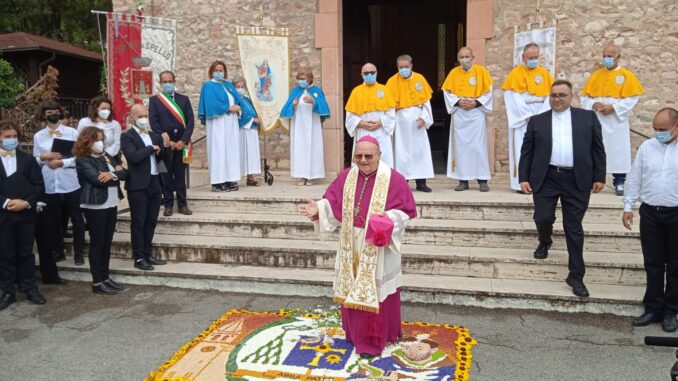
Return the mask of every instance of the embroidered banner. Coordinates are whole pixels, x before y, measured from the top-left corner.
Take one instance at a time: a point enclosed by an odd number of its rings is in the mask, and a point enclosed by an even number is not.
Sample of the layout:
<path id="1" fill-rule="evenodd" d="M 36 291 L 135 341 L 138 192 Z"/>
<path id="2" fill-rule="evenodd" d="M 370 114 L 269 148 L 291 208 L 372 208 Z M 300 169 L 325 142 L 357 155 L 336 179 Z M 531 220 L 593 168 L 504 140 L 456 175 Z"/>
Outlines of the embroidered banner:
<path id="1" fill-rule="evenodd" d="M 279 126 L 288 129 L 287 122 L 279 118 L 279 114 L 285 103 L 290 92 L 289 41 L 286 29 L 276 31 L 260 28 L 252 28 L 236 27 L 237 40 L 243 75 L 246 81 L 249 94 L 262 122 L 261 126 L 262 132 L 270 132 Z"/>
<path id="2" fill-rule="evenodd" d="M 547 69 L 555 79 L 556 77 L 555 69 L 556 49 L 556 27 L 549 28 L 546 28 L 530 30 L 522 32 L 515 32 L 514 41 L 514 50 L 513 65 L 516 66 L 522 63 L 522 55 L 524 46 L 531 42 L 538 44 L 540 48 L 540 65 Z"/>

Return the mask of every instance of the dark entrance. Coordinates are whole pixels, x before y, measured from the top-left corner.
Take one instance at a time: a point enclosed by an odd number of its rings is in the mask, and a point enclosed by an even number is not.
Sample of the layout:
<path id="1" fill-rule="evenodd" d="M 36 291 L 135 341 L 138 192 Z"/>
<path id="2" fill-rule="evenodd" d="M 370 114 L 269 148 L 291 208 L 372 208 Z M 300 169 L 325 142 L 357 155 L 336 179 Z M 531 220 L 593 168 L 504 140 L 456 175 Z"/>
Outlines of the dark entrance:
<path id="1" fill-rule="evenodd" d="M 456 52 L 465 42 L 466 0 L 343 0 L 343 27 L 344 93 L 346 102 L 352 89 L 362 82 L 360 71 L 363 63 L 372 62 L 377 66 L 379 74 L 377 79 L 379 83 L 385 84 L 389 77 L 397 72 L 396 59 L 400 54 L 408 54 L 413 57 L 414 71 L 421 73 L 428 81 L 435 92 L 431 101 L 434 114 L 434 125 L 428 130 L 436 173 L 445 173 L 449 134 L 449 119 L 440 88 L 448 72 L 456 65 Z M 346 165 L 350 164 L 352 144 L 352 138 L 345 132 L 345 143 L 344 156 Z"/>

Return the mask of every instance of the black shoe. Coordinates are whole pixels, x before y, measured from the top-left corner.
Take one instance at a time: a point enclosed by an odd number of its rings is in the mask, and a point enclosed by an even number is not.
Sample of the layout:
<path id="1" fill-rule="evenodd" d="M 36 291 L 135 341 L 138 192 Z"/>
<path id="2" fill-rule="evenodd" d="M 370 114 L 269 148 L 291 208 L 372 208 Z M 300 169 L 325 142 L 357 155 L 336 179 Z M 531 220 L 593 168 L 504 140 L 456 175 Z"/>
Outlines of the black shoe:
<path id="1" fill-rule="evenodd" d="M 487 182 L 481 182 L 483 183 L 479 183 L 479 191 L 482 192 L 489 192 L 490 190 L 490 188 Z"/>
<path id="2" fill-rule="evenodd" d="M 122 291 L 126 288 L 124 286 L 116 282 L 109 278 L 102 283 L 105 284 L 109 287 L 117 291 Z"/>
<path id="3" fill-rule="evenodd" d="M 16 294 L 14 293 L 10 293 L 4 292 L 0 297 L 0 311 L 5 309 L 11 305 L 12 304 L 16 302 Z"/>
<path id="4" fill-rule="evenodd" d="M 111 287 L 105 282 L 103 282 L 98 285 L 92 285 L 92 289 L 93 293 L 99 294 L 108 295 L 116 294 L 117 292 L 118 291 Z"/>
<path id="5" fill-rule="evenodd" d="M 582 280 L 578 280 L 573 278 L 568 277 L 565 281 L 572 289 L 574 295 L 580 297 L 588 297 L 589 293 L 587 289 Z"/>
<path id="6" fill-rule="evenodd" d="M 146 271 L 150 271 L 154 270 L 154 266 L 144 259 L 139 259 L 134 262 L 134 267 L 138 269 Z"/>
<path id="7" fill-rule="evenodd" d="M 78 255 L 75 255 L 74 258 L 74 263 L 77 267 L 78 266 L 84 265 L 84 259 L 82 255 L 82 254 Z"/>
<path id="8" fill-rule="evenodd" d="M 430 188 L 425 184 L 421 185 L 416 186 L 416 190 L 428 193 L 432 192 L 432 189 Z"/>
<path id="9" fill-rule="evenodd" d="M 652 312 L 646 312 L 641 315 L 642 316 L 637 317 L 632 320 L 632 325 L 635 326 L 646 326 L 650 324 L 662 321 L 662 318 L 660 314 Z"/>
<path id="10" fill-rule="evenodd" d="M 661 325 L 664 332 L 670 333 L 675 332 L 678 328 L 678 323 L 675 312 L 671 314 L 666 314 L 663 319 Z"/>
<path id="11" fill-rule="evenodd" d="M 227 192 L 229 191 L 228 187 L 224 184 L 216 184 L 211 187 L 212 192 Z"/>
<path id="12" fill-rule="evenodd" d="M 36 288 L 26 292 L 26 299 L 32 303 L 34 304 L 41 305 L 46 303 L 46 300 L 37 288 Z"/>
<path id="13" fill-rule="evenodd" d="M 458 185 L 453 189 L 456 191 L 464 191 L 469 189 L 469 186 L 467 181 L 460 181 Z"/>
<path id="14" fill-rule="evenodd" d="M 237 191 L 239 190 L 239 186 L 237 182 L 232 182 L 227 184 L 228 190 L 229 191 Z"/>
<path id="15" fill-rule="evenodd" d="M 55 257 L 55 261 L 58 262 L 64 261 L 66 258 L 64 254 L 59 254 L 61 255 L 56 255 Z"/>
<path id="16" fill-rule="evenodd" d="M 166 265 L 167 263 L 167 261 L 157 258 L 151 255 L 146 259 L 149 264 L 154 265 Z"/>
<path id="17" fill-rule="evenodd" d="M 540 242 L 533 255 L 535 259 L 546 259 L 548 256 L 548 251 L 551 247 L 552 243 L 548 243 Z"/>
<path id="18" fill-rule="evenodd" d="M 63 279 L 64 278 L 57 277 L 57 278 L 49 280 L 43 280 L 42 284 L 53 285 L 65 285 L 68 283 L 67 280 Z"/>

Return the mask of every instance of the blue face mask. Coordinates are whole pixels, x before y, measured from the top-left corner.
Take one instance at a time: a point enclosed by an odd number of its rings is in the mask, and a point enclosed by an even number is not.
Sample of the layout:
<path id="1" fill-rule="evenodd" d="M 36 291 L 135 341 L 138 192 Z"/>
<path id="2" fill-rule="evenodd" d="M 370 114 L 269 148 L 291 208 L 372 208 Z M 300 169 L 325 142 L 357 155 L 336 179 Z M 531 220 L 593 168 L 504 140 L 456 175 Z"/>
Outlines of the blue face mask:
<path id="1" fill-rule="evenodd" d="M 672 133 L 673 129 L 666 131 L 655 131 L 654 136 L 658 141 L 665 144 L 669 142 L 672 138 Z"/>
<path id="2" fill-rule="evenodd" d="M 370 85 L 372 85 L 376 83 L 377 74 L 367 74 L 365 75 L 364 76 L 364 83 Z"/>
<path id="3" fill-rule="evenodd" d="M 411 68 L 410 68 L 404 67 L 406 68 L 400 68 L 399 71 L 400 75 L 404 78 L 408 78 L 410 77 L 412 72 Z"/>
<path id="4" fill-rule="evenodd" d="M 15 150 L 18 146 L 18 139 L 14 138 L 6 138 L 2 139 L 2 144 L 3 148 L 7 151 L 11 151 Z"/>
<path id="5" fill-rule="evenodd" d="M 222 72 L 213 72 L 212 77 L 215 80 L 219 81 L 223 81 L 224 79 L 224 73 Z"/>
<path id="6" fill-rule="evenodd" d="M 301 79 L 297 81 L 299 87 L 304 88 L 306 88 L 308 85 L 308 81 L 305 79 Z"/>
<path id="7" fill-rule="evenodd" d="M 614 58 L 610 57 L 603 57 L 602 61 L 602 65 L 606 68 L 609 69 L 613 67 L 615 63 L 614 62 Z"/>
<path id="8" fill-rule="evenodd" d="M 527 60 L 527 62 L 526 66 L 531 69 L 533 69 L 539 66 L 539 60 L 537 59 L 529 59 L 531 60 Z"/>
<path id="9" fill-rule="evenodd" d="M 175 90 L 175 87 L 173 83 L 163 83 L 162 86 L 162 91 L 168 94 L 173 94 Z"/>

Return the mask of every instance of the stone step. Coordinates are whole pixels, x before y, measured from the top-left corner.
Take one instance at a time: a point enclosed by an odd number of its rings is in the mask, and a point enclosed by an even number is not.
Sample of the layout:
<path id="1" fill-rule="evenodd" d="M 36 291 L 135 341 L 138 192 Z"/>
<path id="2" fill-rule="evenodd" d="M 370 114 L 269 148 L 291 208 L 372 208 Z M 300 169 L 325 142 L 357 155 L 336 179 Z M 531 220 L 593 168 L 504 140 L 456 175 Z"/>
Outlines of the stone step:
<path id="1" fill-rule="evenodd" d="M 274 268 L 315 268 L 334 269 L 337 241 L 320 241 L 230 237 L 194 237 L 156 234 L 154 238 L 154 255 L 171 261 L 262 266 Z M 551 250 L 548 259 L 538 261 L 532 257 L 532 250 L 497 248 L 414 245 L 403 245 L 402 267 L 404 273 L 508 279 L 562 280 L 568 275 L 567 252 L 562 250 Z M 587 266 L 586 282 L 613 284 L 645 285 L 645 275 L 641 254 L 588 252 L 584 255 Z M 111 252 L 113 257 L 130 259 L 132 250 L 128 233 L 115 233 Z"/>
<path id="2" fill-rule="evenodd" d="M 215 213 L 202 213 L 191 216 L 175 215 L 171 217 L 160 217 L 155 232 L 159 234 L 176 235 L 287 239 L 302 240 L 318 240 L 312 225 L 305 217 L 298 215 Z M 405 236 L 405 243 L 472 247 L 478 246 L 485 247 L 533 249 L 537 240 L 536 228 L 532 222 L 506 221 L 461 220 L 415 219 L 408 226 Z M 627 231 L 619 224 L 585 223 L 585 251 L 608 252 L 640 252 L 640 242 L 637 227 L 632 231 Z M 556 223 L 554 230 L 554 249 L 565 249 L 564 233 L 561 225 Z M 130 232 L 130 213 L 119 214 L 117 232 Z M 332 239 L 338 239 L 338 231 L 327 236 Z"/>
<path id="3" fill-rule="evenodd" d="M 594 284 L 587 285 L 591 294 L 588 299 L 573 296 L 569 287 L 563 281 L 522 280 L 462 277 L 421 274 L 405 274 L 402 290 L 402 300 L 430 304 L 467 305 L 495 308 L 535 309 L 566 312 L 608 313 L 627 316 L 637 315 L 643 310 L 640 303 L 645 287 L 637 286 Z M 111 259 L 111 276 L 121 283 L 222 291 L 271 295 L 302 296 L 331 296 L 333 270 L 314 268 L 310 269 L 302 268 L 281 269 L 268 267 L 179 262 L 171 262 L 164 266 L 158 266 L 155 271 L 145 272 L 133 268 L 132 261 L 119 259 Z M 70 260 L 59 263 L 60 276 L 70 280 L 92 282 L 87 266 L 74 266 Z"/>

